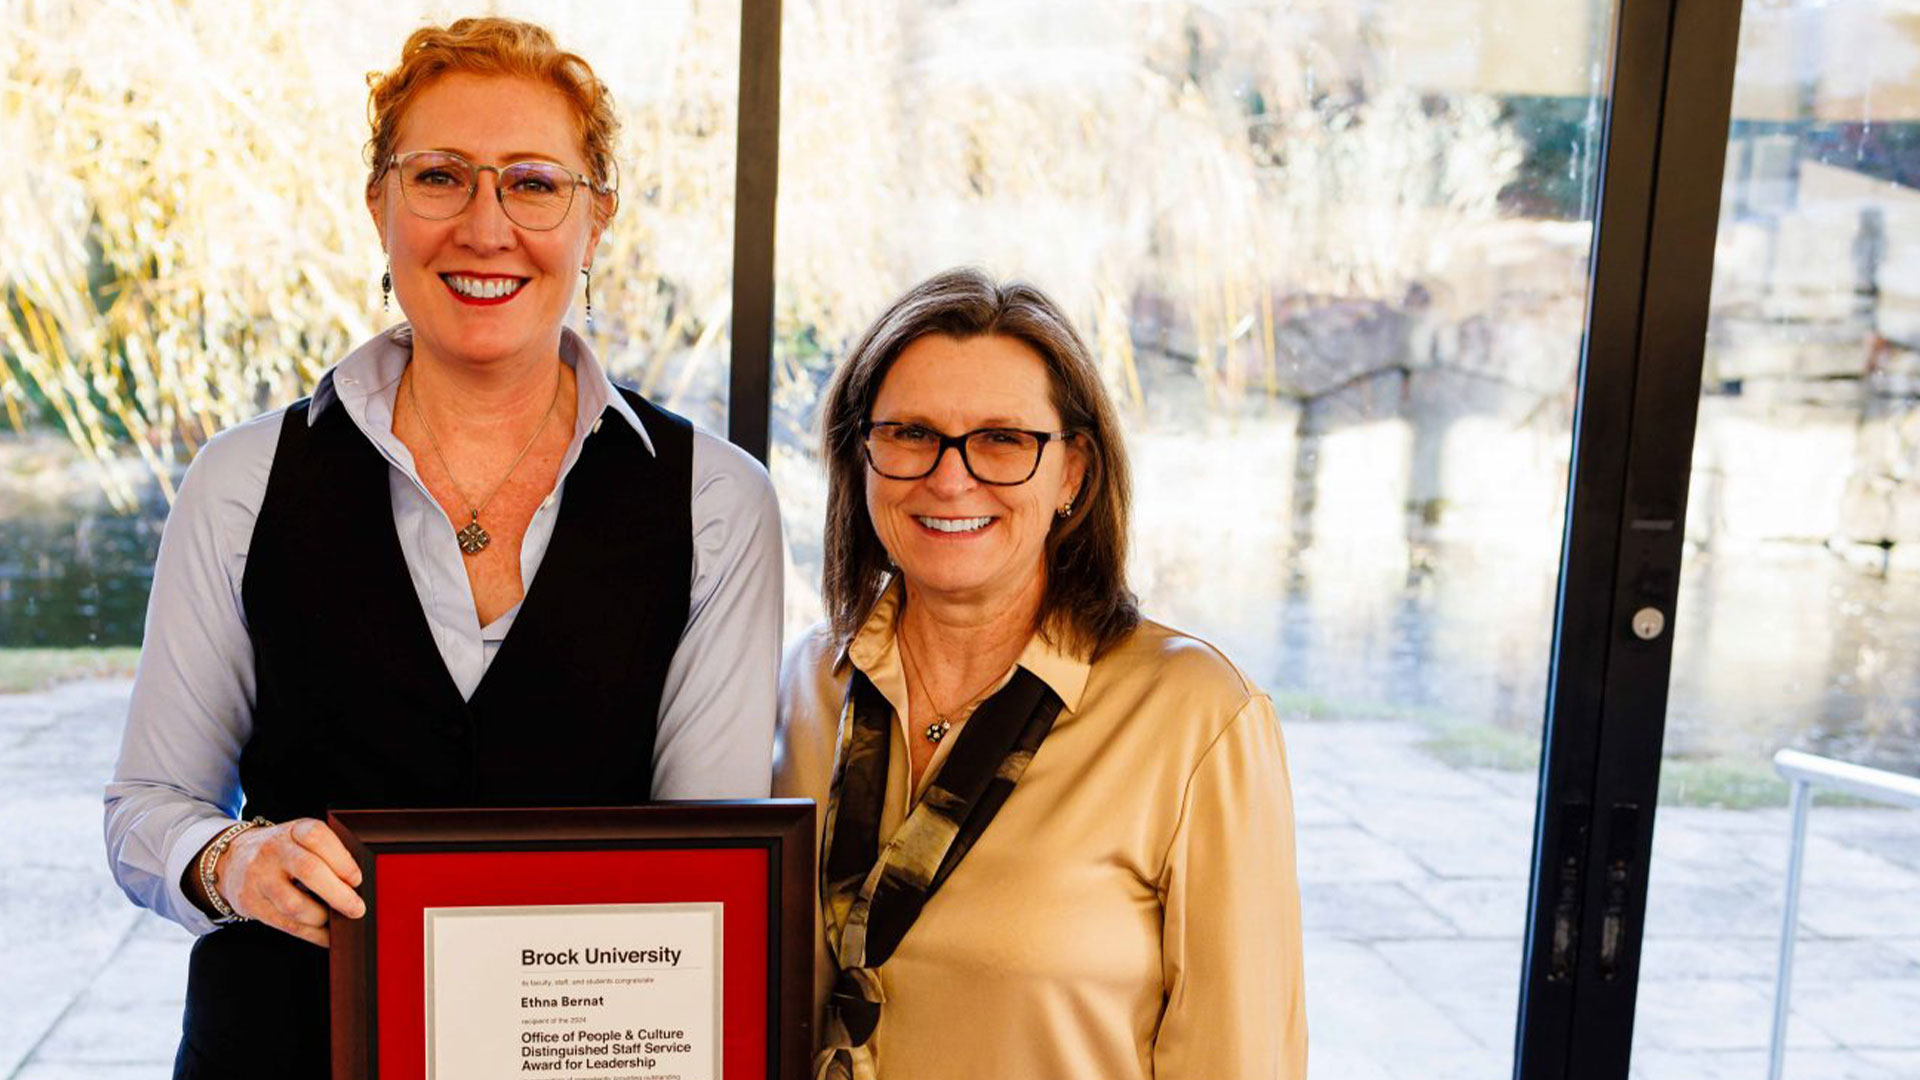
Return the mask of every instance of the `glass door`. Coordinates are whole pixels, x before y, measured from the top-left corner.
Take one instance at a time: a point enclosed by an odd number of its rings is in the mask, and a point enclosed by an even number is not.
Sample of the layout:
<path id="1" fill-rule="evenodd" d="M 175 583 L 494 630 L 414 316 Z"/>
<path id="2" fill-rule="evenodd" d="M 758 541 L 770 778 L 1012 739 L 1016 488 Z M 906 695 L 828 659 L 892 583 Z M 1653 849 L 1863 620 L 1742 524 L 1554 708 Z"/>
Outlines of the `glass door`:
<path id="1" fill-rule="evenodd" d="M 0 128 L 24 178 L 0 206 L 0 473 L 0 648 L 94 649 L 138 646 L 154 556 L 175 485 L 197 448 L 217 431 L 298 399 L 353 346 L 404 316 L 381 308 L 379 240 L 361 206 L 367 71 L 391 67 L 411 30 L 458 16 L 430 0 L 356 0 L 323 8 L 252 3 L 9 4 L 0 52 L 8 72 Z M 739 7 L 673 0 L 626 4 L 509 2 L 489 5 L 495 13 L 537 21 L 596 62 L 620 109 L 621 206 L 594 264 L 594 325 L 573 316 L 613 375 L 711 430 L 726 430 Z M 62 670 L 130 671 L 126 654 L 45 659 Z"/>
<path id="2" fill-rule="evenodd" d="M 1920 799 L 1920 532 L 1914 472 L 1920 412 L 1920 15 L 1901 3 L 1779 1 L 1746 6 L 1735 86 L 1680 590 L 1634 1049 L 1634 1076 L 1920 1076 Z M 1789 805 L 1794 778 L 1811 780 L 1801 839 Z M 1833 785 L 1848 765 L 1875 769 L 1844 790 Z M 1798 868 L 1797 918 L 1788 923 L 1790 866 Z M 1818 757 L 1777 761 L 1781 749 Z"/>
<path id="3" fill-rule="evenodd" d="M 794 555 L 790 635 L 817 619 L 824 476 L 817 458 L 813 410 L 829 372 L 888 299 L 932 272 L 964 262 L 1035 282 L 1063 302 L 1095 350 L 1124 412 L 1136 477 L 1134 582 L 1148 615 L 1221 646 L 1280 706 L 1296 789 L 1315 1073 L 1351 1077 L 1488 1077 L 1511 1073 L 1543 723 L 1593 245 L 1612 8 L 1603 2 L 1343 5 L 973 1 L 935 5 L 787 2 L 784 15 L 772 466 Z"/>
<path id="4" fill-rule="evenodd" d="M 618 105 L 621 207 L 594 262 L 592 327 L 573 317 L 614 375 L 710 429 L 726 428 L 740 5 L 682 0 L 448 3 L 439 0 L 340 0 L 320 5 L 254 0 L 0 0 L 0 138 L 12 176 L 0 194 L 0 822 L 0 1076 L 168 1076 L 179 1036 L 189 937 L 156 916 L 137 911 L 109 878 L 102 846 L 100 794 L 118 753 L 161 529 L 186 464 L 215 432 L 302 397 L 352 346 L 404 317 L 381 304 L 381 245 L 364 205 L 367 72 L 391 68 L 413 29 L 480 12 L 535 20 L 591 61 Z"/>

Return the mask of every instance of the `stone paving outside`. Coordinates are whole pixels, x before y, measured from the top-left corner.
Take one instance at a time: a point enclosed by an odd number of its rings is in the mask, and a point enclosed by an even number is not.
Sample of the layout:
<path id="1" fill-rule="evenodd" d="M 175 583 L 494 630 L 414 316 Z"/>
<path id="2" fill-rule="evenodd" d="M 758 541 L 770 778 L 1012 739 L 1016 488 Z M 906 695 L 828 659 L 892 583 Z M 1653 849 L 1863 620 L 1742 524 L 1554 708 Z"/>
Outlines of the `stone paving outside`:
<path id="1" fill-rule="evenodd" d="M 1447 767 L 1419 749 L 1424 729 L 1395 720 L 1296 721 L 1286 727 L 1296 794 L 1305 914 L 1312 1074 L 1325 1080 L 1490 1080 L 1509 1076 L 1534 789 L 1532 774 Z M 167 1076 L 178 1031 L 188 935 L 128 903 L 106 874 L 101 836 L 99 791 L 114 761 L 129 683 L 97 680 L 0 700 L 0 1080 L 126 1080 Z M 1786 856 L 1786 812 L 1661 809 L 1635 1040 L 1633 1076 L 1650 1080 L 1764 1079 L 1772 983 Z M 1786 1074 L 1796 1080 L 1915 1080 L 1920 1077 L 1920 812 L 1816 805 L 1813 812 Z"/>

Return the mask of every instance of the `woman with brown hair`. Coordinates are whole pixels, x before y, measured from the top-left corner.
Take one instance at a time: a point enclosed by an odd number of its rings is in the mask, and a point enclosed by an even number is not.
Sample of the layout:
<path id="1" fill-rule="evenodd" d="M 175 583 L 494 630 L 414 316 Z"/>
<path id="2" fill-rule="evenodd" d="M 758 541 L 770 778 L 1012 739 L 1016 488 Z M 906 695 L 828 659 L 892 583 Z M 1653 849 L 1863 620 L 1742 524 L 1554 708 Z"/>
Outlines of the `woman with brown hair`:
<path id="1" fill-rule="evenodd" d="M 781 547 L 777 512 L 765 472 L 747 455 L 613 383 L 565 318 L 579 291 L 592 312 L 591 271 L 597 241 L 617 210 L 611 99 L 586 62 L 528 23 L 485 17 L 415 31 L 393 70 L 372 80 L 366 206 L 388 261 L 380 285 L 407 317 L 330 368 L 308 399 L 224 433 L 201 450 L 183 484 L 164 533 L 121 760 L 107 792 L 107 843 L 115 877 L 133 899 L 196 932 L 176 1078 L 328 1077 L 327 953 L 330 920 L 362 915 L 358 870 L 323 820 L 329 808 L 615 804 L 767 794 L 781 604 Z"/>
<path id="2" fill-rule="evenodd" d="M 1124 580 L 1129 508 L 1128 469 L 1116 417 L 1086 348 L 1054 305 L 1036 289 L 963 270 L 941 274 L 909 290 L 869 329 L 835 376 L 822 408 L 823 452 L 830 478 L 823 591 L 830 621 L 796 646 L 783 669 L 775 793 L 811 796 L 822 805 L 823 996 L 826 1006 L 819 1075 L 857 1080 L 998 1077 L 1260 1079 L 1304 1076 L 1305 1035 L 1291 803 L 1280 731 L 1269 699 L 1213 647 L 1140 617 Z"/>

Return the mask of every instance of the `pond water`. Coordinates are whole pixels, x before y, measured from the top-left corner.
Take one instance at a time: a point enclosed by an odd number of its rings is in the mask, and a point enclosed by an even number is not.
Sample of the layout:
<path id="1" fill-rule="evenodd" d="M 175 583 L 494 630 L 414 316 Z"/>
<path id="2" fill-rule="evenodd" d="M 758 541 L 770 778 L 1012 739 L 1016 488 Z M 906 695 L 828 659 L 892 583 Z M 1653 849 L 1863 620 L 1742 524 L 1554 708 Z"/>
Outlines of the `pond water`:
<path id="1" fill-rule="evenodd" d="M 140 514 L 122 515 L 106 510 L 0 515 L 0 644 L 9 647 L 138 645 L 165 511 L 163 501 Z"/>
<path id="2" fill-rule="evenodd" d="M 1729 760 L 1766 765 L 1775 750 L 1786 746 L 1920 776 L 1920 575 L 1880 573 L 1819 548 L 1687 554 L 1674 626 L 1675 650 L 1667 720 L 1666 757 Z M 1419 574 L 1298 572 L 1261 626 L 1242 622 L 1215 631 L 1222 644 L 1270 689 L 1299 697 L 1332 715 L 1410 715 L 1441 723 L 1484 724 L 1536 739 L 1543 725 L 1555 585 L 1553 564 L 1492 560 L 1459 550 L 1436 553 Z M 1188 600 L 1187 624 L 1205 626 L 1204 601 Z"/>
<path id="3" fill-rule="evenodd" d="M 1214 580 L 1160 606 L 1166 620 L 1219 642 L 1256 679 L 1286 700 L 1315 703 L 1329 715 L 1410 715 L 1443 722 L 1487 723 L 1521 735 L 1538 735 L 1543 715 L 1554 590 L 1553 563 L 1541 558 L 1492 557 L 1458 545 L 1426 552 L 1411 575 L 1405 564 L 1301 562 L 1271 596 L 1249 597 L 1231 580 Z M 1822 549 L 1778 549 L 1688 556 L 1675 628 L 1676 654 L 1669 713 L 1668 756 L 1764 761 L 1777 747 L 1791 745 L 1858 762 L 1920 775 L 1920 577 L 1855 565 Z M 138 645 L 165 509 L 152 494 L 143 513 L 124 517 L 106 510 L 0 514 L 0 646 Z"/>

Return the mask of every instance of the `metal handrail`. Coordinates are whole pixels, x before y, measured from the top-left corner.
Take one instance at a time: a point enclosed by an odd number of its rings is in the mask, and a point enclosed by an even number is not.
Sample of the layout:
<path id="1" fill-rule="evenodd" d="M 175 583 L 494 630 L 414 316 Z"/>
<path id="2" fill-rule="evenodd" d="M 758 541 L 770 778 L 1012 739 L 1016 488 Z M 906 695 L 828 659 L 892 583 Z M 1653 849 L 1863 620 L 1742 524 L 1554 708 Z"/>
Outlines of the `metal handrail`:
<path id="1" fill-rule="evenodd" d="M 1886 804 L 1920 809 L 1920 778 L 1852 764 L 1791 749 L 1778 751 L 1773 758 L 1775 771 L 1791 784 L 1791 836 L 1779 960 L 1777 965 L 1768 1080 L 1780 1080 L 1782 1073 L 1807 819 L 1813 788 L 1819 787 Z"/>

